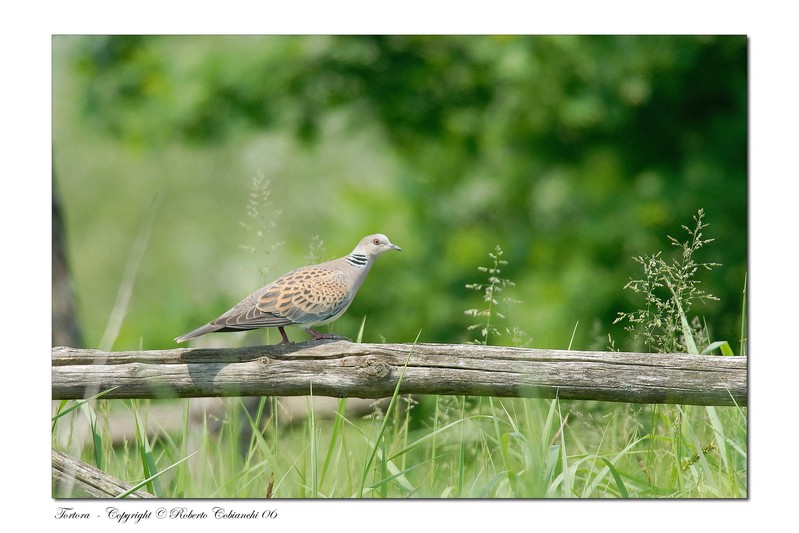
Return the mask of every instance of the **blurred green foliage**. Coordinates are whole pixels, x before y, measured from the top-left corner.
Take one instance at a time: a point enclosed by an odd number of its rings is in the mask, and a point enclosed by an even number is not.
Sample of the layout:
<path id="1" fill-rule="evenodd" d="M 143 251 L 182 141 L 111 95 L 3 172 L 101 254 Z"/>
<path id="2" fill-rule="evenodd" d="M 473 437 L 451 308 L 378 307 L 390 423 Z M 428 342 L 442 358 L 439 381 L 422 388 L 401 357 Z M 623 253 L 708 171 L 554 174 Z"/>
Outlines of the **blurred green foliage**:
<path id="1" fill-rule="evenodd" d="M 173 337 L 214 317 L 275 276 L 304 263 L 315 234 L 324 242 L 324 259 L 345 255 L 365 233 L 384 232 L 406 252 L 381 258 L 348 313 L 334 325 L 334 331 L 354 337 L 363 315 L 367 316 L 364 341 L 412 341 L 421 329 L 421 342 L 462 342 L 474 338 L 464 311 L 478 306 L 481 297 L 465 285 L 484 282 L 489 253 L 499 244 L 504 251 L 502 277 L 516 283 L 505 294 L 522 302 L 504 309 L 507 325 L 523 329 L 534 347 L 566 348 L 577 325 L 573 348 L 605 349 L 611 332 L 619 349 L 638 349 L 612 319 L 639 306 L 622 287 L 640 272 L 632 257 L 661 251 L 673 253 L 666 235 L 678 237 L 700 207 L 705 209 L 706 237 L 716 239 L 698 259 L 723 265 L 702 275 L 705 290 L 721 299 L 693 311 L 705 316 L 714 338 L 737 344 L 747 257 L 747 39 L 743 36 L 62 36 L 54 38 L 54 159 L 68 225 L 69 246 L 87 344 L 96 346 L 108 319 L 136 235 L 153 197 L 165 194 L 115 349 L 171 347 Z M 258 221 L 247 219 L 251 193 L 263 199 Z M 250 332 L 247 343 L 265 340 Z M 223 342 L 242 342 L 234 335 Z"/>

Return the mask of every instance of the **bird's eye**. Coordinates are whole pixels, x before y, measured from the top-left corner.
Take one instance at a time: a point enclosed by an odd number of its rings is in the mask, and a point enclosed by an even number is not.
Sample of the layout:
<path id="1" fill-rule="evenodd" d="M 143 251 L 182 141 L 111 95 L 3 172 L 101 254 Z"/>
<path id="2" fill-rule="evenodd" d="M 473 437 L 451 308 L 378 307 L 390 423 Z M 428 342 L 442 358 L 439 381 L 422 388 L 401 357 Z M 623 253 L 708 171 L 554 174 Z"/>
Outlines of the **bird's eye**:
<path id="1" fill-rule="evenodd" d="M 372 241 L 374 245 L 378 245 L 380 244 L 380 240 L 376 238 L 374 239 L 372 240 L 374 241 Z"/>

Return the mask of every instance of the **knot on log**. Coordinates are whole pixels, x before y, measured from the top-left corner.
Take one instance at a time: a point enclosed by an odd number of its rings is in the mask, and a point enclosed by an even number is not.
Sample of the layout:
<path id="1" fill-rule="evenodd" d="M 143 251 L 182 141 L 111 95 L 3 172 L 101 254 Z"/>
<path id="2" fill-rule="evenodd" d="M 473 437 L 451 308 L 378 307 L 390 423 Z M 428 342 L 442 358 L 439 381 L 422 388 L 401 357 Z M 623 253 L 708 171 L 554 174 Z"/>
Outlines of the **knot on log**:
<path id="1" fill-rule="evenodd" d="M 371 379 L 382 379 L 388 377 L 392 366 L 380 358 L 375 356 L 367 356 L 365 357 L 360 357 L 356 359 L 356 365 L 360 366 L 360 371 L 367 377 Z"/>

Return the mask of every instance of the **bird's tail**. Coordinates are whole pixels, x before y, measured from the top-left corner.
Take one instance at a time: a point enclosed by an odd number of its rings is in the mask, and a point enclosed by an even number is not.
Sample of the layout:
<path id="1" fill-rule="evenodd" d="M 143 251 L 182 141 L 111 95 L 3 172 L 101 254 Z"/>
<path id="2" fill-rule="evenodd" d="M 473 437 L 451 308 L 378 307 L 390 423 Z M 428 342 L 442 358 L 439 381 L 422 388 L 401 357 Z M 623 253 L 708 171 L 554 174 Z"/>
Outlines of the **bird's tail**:
<path id="1" fill-rule="evenodd" d="M 177 343 L 181 343 L 194 338 L 213 332 L 220 330 L 221 326 L 217 325 L 213 325 L 209 323 L 178 337 L 174 339 Z"/>

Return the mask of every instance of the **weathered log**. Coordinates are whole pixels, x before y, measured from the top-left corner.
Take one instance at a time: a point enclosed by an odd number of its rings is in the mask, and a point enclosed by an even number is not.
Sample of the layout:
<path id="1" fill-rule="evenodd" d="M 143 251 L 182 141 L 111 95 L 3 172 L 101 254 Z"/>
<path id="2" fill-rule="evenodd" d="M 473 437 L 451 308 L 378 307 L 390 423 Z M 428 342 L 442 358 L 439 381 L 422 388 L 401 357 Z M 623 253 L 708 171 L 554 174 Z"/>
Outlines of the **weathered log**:
<path id="1" fill-rule="evenodd" d="M 586 399 L 623 402 L 745 406 L 747 402 L 747 358 L 677 354 L 569 351 L 473 345 L 419 344 L 360 344 L 341 341 L 321 341 L 296 344 L 223 349 L 178 349 L 154 351 L 103 352 L 63 347 L 52 348 L 52 399 L 78 399 L 115 387 L 104 398 L 148 398 L 224 396 L 283 396 L 314 395 L 340 397 L 378 398 L 391 396 L 402 373 L 400 393 Z"/>
<path id="2" fill-rule="evenodd" d="M 113 498 L 130 490 L 131 485 L 109 475 L 93 466 L 78 460 L 57 450 L 52 450 L 53 496 L 57 498 Z M 136 490 L 129 494 L 128 498 L 154 498 L 153 494 L 140 490 Z"/>

